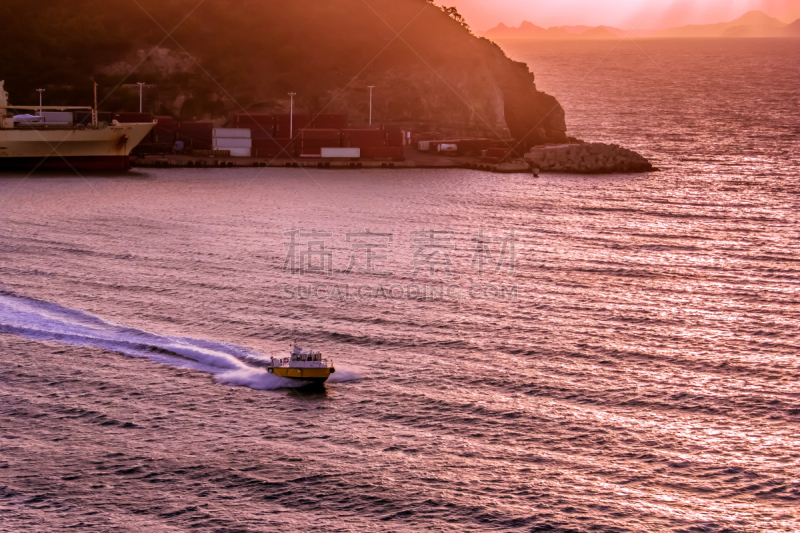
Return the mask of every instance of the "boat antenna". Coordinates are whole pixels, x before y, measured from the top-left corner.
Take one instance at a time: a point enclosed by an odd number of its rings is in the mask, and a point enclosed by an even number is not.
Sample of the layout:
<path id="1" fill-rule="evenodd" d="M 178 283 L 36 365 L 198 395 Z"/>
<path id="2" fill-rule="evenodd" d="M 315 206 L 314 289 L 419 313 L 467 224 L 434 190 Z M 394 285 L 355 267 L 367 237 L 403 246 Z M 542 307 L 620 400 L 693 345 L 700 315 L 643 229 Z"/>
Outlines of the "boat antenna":
<path id="1" fill-rule="evenodd" d="M 97 85 L 98 87 L 97 81 L 93 82 L 94 90 L 94 104 L 92 110 L 92 126 L 95 130 L 98 126 L 97 95 Z"/>

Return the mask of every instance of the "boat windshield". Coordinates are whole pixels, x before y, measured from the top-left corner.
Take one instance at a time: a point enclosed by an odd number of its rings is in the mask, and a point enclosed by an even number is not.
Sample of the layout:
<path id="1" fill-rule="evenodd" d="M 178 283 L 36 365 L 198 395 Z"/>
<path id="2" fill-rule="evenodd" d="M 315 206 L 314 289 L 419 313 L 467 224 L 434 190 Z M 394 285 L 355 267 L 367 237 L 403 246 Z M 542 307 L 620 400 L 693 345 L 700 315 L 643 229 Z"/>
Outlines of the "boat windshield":
<path id="1" fill-rule="evenodd" d="M 301 353 L 291 353 L 291 361 L 321 361 L 322 357 L 320 352 L 303 352 Z"/>

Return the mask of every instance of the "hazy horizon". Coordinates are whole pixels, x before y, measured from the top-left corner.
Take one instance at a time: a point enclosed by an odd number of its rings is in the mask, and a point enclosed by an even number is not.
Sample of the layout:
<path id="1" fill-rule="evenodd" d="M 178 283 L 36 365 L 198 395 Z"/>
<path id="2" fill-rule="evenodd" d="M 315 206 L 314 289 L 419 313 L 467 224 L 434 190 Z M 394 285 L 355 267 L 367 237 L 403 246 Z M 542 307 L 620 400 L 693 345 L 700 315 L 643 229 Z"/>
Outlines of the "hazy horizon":
<path id="1" fill-rule="evenodd" d="M 568 0 L 555 4 L 537 1 L 515 0 L 497 0 L 491 3 L 480 0 L 458 0 L 453 3 L 476 33 L 481 33 L 501 23 L 511 26 L 517 26 L 526 20 L 543 27 L 574 25 L 598 26 L 603 25 L 628 29 L 657 30 L 692 24 L 708 24 L 728 22 L 737 18 L 749 11 L 758 10 L 789 24 L 800 17 L 800 0 L 666 0 L 662 1 L 616 0 L 599 5 L 591 0 Z"/>

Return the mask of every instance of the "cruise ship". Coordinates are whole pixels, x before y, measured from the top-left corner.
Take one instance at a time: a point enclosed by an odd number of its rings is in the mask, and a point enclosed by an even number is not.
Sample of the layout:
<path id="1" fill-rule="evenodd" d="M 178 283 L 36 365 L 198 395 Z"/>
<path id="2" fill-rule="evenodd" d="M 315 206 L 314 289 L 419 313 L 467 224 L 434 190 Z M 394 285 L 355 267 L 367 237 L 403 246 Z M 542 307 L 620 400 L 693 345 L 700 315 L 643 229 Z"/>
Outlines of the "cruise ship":
<path id="1" fill-rule="evenodd" d="M 149 134 L 156 122 L 139 123 L 97 122 L 96 89 L 94 107 L 62 106 L 11 106 L 8 94 L 4 89 L 4 82 L 0 80 L 0 116 L 2 120 L 0 127 L 0 170 L 30 171 L 35 170 L 98 171 L 124 171 L 130 169 L 130 152 Z M 74 124 L 72 111 L 91 111 L 91 124 Z M 14 114 L 33 110 L 37 114 Z"/>

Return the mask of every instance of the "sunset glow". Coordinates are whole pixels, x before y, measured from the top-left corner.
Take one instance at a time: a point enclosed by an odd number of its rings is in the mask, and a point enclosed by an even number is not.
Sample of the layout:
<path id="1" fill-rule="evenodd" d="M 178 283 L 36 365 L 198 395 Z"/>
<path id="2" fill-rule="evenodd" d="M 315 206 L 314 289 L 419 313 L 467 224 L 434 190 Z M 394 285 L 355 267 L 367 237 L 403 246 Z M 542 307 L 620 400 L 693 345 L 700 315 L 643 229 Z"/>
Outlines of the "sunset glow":
<path id="1" fill-rule="evenodd" d="M 592 0 L 566 0 L 559 2 L 547 2 L 539 0 L 498 0 L 491 2 L 476 0 L 455 0 L 453 3 L 476 31 L 483 31 L 501 22 L 511 25 L 516 25 L 525 20 L 547 27 L 565 25 L 608 25 L 629 29 L 638 25 L 638 29 L 659 29 L 690 24 L 708 24 L 732 20 L 750 10 L 759 10 L 788 23 L 800 18 L 800 0 L 667 0 L 660 2 L 656 0 L 615 0 L 607 2 L 596 2 Z"/>
<path id="2" fill-rule="evenodd" d="M 1 0 L 0 81 L 0 533 L 44 532 L 453 533 L 799 533 L 800 289 L 800 0 L 50 0 Z"/>

